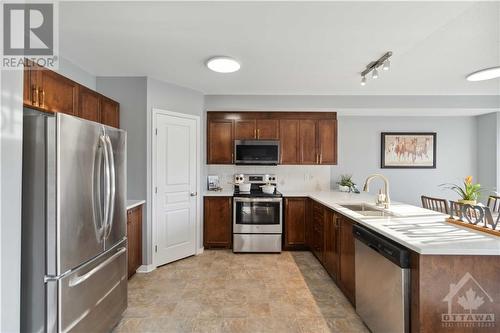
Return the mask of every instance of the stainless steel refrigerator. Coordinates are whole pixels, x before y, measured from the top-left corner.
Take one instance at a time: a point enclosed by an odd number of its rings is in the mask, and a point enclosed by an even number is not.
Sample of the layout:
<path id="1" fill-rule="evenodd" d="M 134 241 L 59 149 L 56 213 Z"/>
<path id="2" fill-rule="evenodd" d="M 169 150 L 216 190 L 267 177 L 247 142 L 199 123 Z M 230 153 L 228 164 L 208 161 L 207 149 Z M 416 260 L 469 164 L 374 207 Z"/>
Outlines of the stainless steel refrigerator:
<path id="1" fill-rule="evenodd" d="M 127 306 L 126 176 L 126 132 L 100 124 L 60 113 L 49 115 L 25 109 L 23 124 L 23 204 L 22 209 L 21 332 L 108 332 L 116 325 Z"/>

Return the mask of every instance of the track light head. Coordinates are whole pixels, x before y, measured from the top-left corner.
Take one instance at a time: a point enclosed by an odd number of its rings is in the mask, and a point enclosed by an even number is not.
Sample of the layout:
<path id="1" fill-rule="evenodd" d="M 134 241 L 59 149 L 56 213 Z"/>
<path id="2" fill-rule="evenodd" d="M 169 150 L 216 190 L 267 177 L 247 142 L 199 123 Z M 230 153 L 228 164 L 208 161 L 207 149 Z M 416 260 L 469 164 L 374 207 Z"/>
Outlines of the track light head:
<path id="1" fill-rule="evenodd" d="M 372 72 L 372 77 L 373 79 L 377 79 L 379 76 L 379 74 L 377 68 L 374 68 Z"/>
<path id="2" fill-rule="evenodd" d="M 366 84 L 366 77 L 364 76 L 362 76 L 361 83 L 360 81 L 361 86 L 365 86 Z"/>
<path id="3" fill-rule="evenodd" d="M 390 68 L 390 60 L 388 59 L 384 61 L 382 68 L 384 71 L 388 71 Z"/>

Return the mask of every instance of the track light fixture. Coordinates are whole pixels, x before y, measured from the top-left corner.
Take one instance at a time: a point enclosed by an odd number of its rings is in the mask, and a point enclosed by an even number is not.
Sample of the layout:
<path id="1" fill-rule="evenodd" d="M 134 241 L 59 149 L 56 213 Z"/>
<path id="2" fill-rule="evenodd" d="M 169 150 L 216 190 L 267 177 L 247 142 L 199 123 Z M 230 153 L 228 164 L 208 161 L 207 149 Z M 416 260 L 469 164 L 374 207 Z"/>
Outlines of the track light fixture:
<path id="1" fill-rule="evenodd" d="M 381 57 L 375 61 L 372 62 L 367 65 L 365 69 L 361 72 L 362 79 L 361 80 L 361 84 L 362 86 L 366 85 L 366 77 L 370 72 L 372 73 L 372 77 L 373 79 L 377 79 L 379 77 L 379 73 L 378 68 L 381 67 L 383 71 L 388 71 L 390 68 L 390 62 L 389 58 L 392 56 L 392 52 L 388 51 Z"/>

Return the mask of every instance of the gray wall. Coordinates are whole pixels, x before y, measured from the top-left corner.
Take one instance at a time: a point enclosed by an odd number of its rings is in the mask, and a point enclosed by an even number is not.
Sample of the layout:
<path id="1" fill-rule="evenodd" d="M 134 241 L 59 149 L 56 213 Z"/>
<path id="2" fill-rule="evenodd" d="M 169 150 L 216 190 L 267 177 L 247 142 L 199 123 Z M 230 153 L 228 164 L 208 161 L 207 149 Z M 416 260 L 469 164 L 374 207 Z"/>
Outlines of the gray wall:
<path id="1" fill-rule="evenodd" d="M 338 165 L 331 167 L 331 188 L 335 188 L 340 174 L 345 173 L 353 174 L 355 182 L 361 187 L 367 175 L 378 172 L 388 176 L 391 183 L 391 198 L 395 200 L 420 205 L 420 196 L 424 194 L 448 198 L 455 198 L 452 192 L 440 188 L 439 184 L 450 182 L 461 182 L 464 176 L 471 175 L 477 180 L 478 173 L 476 160 L 477 140 L 477 116 L 455 116 L 457 112 L 452 113 L 446 110 L 463 102 L 463 112 L 474 113 L 465 108 L 473 107 L 484 113 L 485 109 L 498 105 L 496 95 L 491 98 L 459 96 L 455 100 L 449 96 L 429 96 L 427 101 L 420 96 L 280 96 L 213 96 L 205 96 L 205 110 L 291 110 L 295 111 L 314 110 L 336 110 L 338 106 L 344 111 L 339 114 L 339 133 L 338 142 L 339 150 Z M 385 131 L 414 131 L 437 132 L 437 169 L 380 169 L 380 133 Z M 204 174 L 224 174 L 228 172 L 224 167 L 206 166 Z M 304 177 L 316 179 L 322 178 L 321 169 L 308 168 Z M 410 117 L 406 114 L 433 114 L 442 112 L 450 114 L 446 117 L 428 116 Z M 349 116 L 345 114 L 363 114 L 363 116 Z M 380 187 L 373 184 L 372 191 Z M 373 109 L 369 108 L 370 103 L 376 106 Z M 384 106 L 388 108 L 383 110 L 376 108 Z M 274 172 L 271 168 L 264 172 Z M 396 115 L 386 116 L 391 113 Z"/>
<path id="2" fill-rule="evenodd" d="M 146 163 L 147 159 L 146 152 L 146 127 L 147 81 L 146 77 L 97 77 L 97 91 L 119 102 L 120 104 L 120 127 L 127 131 L 127 199 L 136 199 L 143 200 L 147 198 Z M 143 209 L 143 228 L 146 228 L 147 209 Z M 146 248 L 147 234 L 142 233 L 144 249 Z M 146 262 L 146 252 L 143 250 L 143 262 Z"/>
<path id="3" fill-rule="evenodd" d="M 127 131 L 127 199 L 147 199 L 146 206 L 144 210 L 143 227 L 143 264 L 152 264 L 152 258 L 151 247 L 147 245 L 152 243 L 152 239 L 151 190 L 150 192 L 152 178 L 151 171 L 151 145 L 152 109 L 156 108 L 176 112 L 197 115 L 203 118 L 203 107 L 204 103 L 203 94 L 197 91 L 154 79 L 143 77 L 97 77 L 97 91 L 116 100 L 120 103 L 120 126 Z"/>
<path id="4" fill-rule="evenodd" d="M 499 127 L 498 123 L 500 120 L 497 112 L 483 115 L 477 117 L 477 156 L 478 182 L 481 183 L 484 188 L 491 192 L 497 190 L 499 181 L 498 176 L 498 147 L 499 149 L 498 141 L 500 137 L 498 133 Z M 484 196 L 481 201 L 485 201 Z"/>
<path id="5" fill-rule="evenodd" d="M 0 159 L 1 185 L 0 210 L 1 214 L 0 229 L 1 287 L 0 292 L 0 332 L 18 332 L 20 328 L 20 272 L 21 250 L 21 203 L 22 157 L 22 97 L 23 75 L 22 71 L 7 70 L 9 71 L 1 71 L 1 91 L 0 104 L 1 108 L 0 127 L 1 140 Z"/>
<path id="6" fill-rule="evenodd" d="M 127 199 L 146 199 L 146 174 L 144 171 L 146 168 L 146 127 L 146 105 L 147 101 L 146 84 L 146 77 L 97 77 L 97 91 L 119 102 L 120 104 L 120 127 L 127 131 Z"/>
<path id="7" fill-rule="evenodd" d="M 152 205 L 151 188 L 152 180 L 151 167 L 152 153 L 151 149 L 152 145 L 151 137 L 152 129 L 152 109 L 156 108 L 164 110 L 200 116 L 200 123 L 203 124 L 204 96 L 201 92 L 179 86 L 151 78 L 147 78 L 147 83 L 147 174 L 147 209 L 148 213 L 147 220 L 147 227 L 144 233 L 147 234 L 148 244 L 152 244 L 152 218 L 151 209 Z M 149 246 L 145 251 L 148 265 L 152 263 L 152 250 Z M 201 139 L 204 143 L 204 125 L 202 128 Z M 200 158 L 204 159 L 204 154 L 202 149 Z"/>
<path id="8" fill-rule="evenodd" d="M 66 59 L 60 56 L 59 61 L 59 68 L 55 71 L 62 75 L 69 78 L 74 81 L 87 87 L 93 90 L 96 90 L 96 76 L 86 71 L 77 65 Z"/>
<path id="9" fill-rule="evenodd" d="M 449 182 L 460 183 L 465 176 L 470 175 L 477 179 L 476 149 L 477 145 L 477 117 L 347 117 L 339 117 L 339 132 L 338 145 L 339 149 L 338 166 L 332 168 L 332 182 L 336 181 L 342 173 L 353 174 L 355 182 L 362 187 L 365 177 L 372 173 L 381 173 L 389 177 L 391 198 L 395 200 L 413 204 L 420 205 L 420 195 L 428 195 L 452 199 L 456 198 L 453 192 L 440 188 L 439 184 Z M 380 169 L 380 133 L 386 131 L 421 131 L 437 133 L 437 169 Z M 379 186 L 374 184 L 371 188 L 374 192 Z"/>

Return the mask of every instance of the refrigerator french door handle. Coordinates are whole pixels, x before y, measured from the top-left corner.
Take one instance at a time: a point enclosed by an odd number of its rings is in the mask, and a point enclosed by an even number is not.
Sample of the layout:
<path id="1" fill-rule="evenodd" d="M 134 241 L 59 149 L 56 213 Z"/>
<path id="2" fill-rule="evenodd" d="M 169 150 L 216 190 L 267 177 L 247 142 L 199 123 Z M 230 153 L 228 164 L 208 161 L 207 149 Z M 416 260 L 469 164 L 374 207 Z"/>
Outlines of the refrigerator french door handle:
<path id="1" fill-rule="evenodd" d="M 96 228 L 96 232 L 98 241 L 101 241 L 103 239 L 104 231 L 103 208 L 101 202 L 101 169 L 102 159 L 104 152 L 104 146 L 101 140 L 98 144 L 97 150 L 94 163 L 93 176 L 93 185 L 92 204 L 93 212 L 94 224 Z"/>
<path id="2" fill-rule="evenodd" d="M 88 272 L 81 276 L 76 276 L 69 281 L 69 286 L 72 287 L 76 286 L 80 284 L 85 281 L 97 272 L 105 267 L 126 251 L 126 247 L 122 247 L 117 250 L 117 252 L 94 268 Z"/>
<path id="3" fill-rule="evenodd" d="M 106 136 L 106 139 L 108 151 L 108 157 L 110 173 L 110 198 L 108 210 L 107 227 L 107 231 L 105 237 L 107 239 L 111 233 L 113 222 L 115 202 L 116 190 L 116 181 L 115 177 L 116 175 L 112 144 L 109 136 Z"/>
<path id="4" fill-rule="evenodd" d="M 104 231 L 103 238 L 106 239 L 107 227 L 108 229 L 107 223 L 109 215 L 109 209 L 111 192 L 110 175 L 110 169 L 109 154 L 105 134 L 99 138 L 103 144 L 104 150 L 104 178 L 105 184 L 104 189 L 105 193 L 104 202 L 104 215 L 103 219 Z"/>

